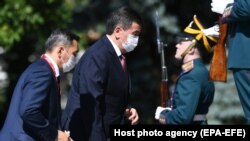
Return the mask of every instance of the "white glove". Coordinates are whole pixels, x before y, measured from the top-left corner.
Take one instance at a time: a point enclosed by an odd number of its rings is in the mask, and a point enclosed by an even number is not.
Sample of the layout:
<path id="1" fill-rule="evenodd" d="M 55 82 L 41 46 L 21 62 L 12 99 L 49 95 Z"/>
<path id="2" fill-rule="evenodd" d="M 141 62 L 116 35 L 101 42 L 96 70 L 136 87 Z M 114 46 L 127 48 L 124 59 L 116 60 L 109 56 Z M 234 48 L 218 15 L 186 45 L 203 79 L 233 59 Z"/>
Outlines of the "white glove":
<path id="1" fill-rule="evenodd" d="M 203 33 L 207 36 L 219 37 L 219 25 L 217 24 L 209 28 L 205 29 L 202 30 Z"/>
<path id="2" fill-rule="evenodd" d="M 233 0 L 212 0 L 211 5 L 211 10 L 216 13 L 221 14 L 223 14 L 224 10 L 229 3 L 233 3 L 235 1 Z"/>
<path id="3" fill-rule="evenodd" d="M 155 119 L 157 119 L 158 120 L 160 116 L 160 113 L 165 110 L 171 111 L 172 109 L 169 107 L 164 107 L 158 106 L 155 113 Z"/>

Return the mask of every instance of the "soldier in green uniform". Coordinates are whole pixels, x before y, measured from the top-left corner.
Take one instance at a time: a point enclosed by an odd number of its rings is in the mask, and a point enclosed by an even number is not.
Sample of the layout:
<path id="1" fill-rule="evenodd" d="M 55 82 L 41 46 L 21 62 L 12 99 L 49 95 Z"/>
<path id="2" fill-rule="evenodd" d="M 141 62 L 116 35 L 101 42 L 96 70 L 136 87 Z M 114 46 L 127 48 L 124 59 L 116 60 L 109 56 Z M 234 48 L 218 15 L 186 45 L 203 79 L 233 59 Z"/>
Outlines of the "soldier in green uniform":
<path id="1" fill-rule="evenodd" d="M 172 103 L 170 107 L 164 107 L 158 106 L 155 113 L 155 119 L 159 120 L 160 124 L 196 124 L 207 125 L 206 113 L 207 115 L 210 106 L 213 101 L 215 89 L 213 82 L 209 80 L 209 73 L 205 65 L 204 59 L 206 59 L 206 55 L 211 53 L 211 49 L 216 43 L 216 38 L 209 36 L 204 35 L 202 31 L 204 29 L 203 26 L 195 15 L 192 22 L 185 28 L 184 33 L 179 36 L 179 39 L 176 45 L 176 49 L 175 58 L 182 61 L 182 72 L 178 77 L 176 81 L 174 91 L 172 97 Z"/>
<path id="2" fill-rule="evenodd" d="M 240 101 L 245 115 L 245 120 L 246 124 L 250 124 L 250 54 L 249 56 L 250 48 L 250 0 L 212 0 L 211 5 L 211 11 L 220 14 L 222 17 L 222 23 L 228 24 L 228 34 L 227 38 L 228 42 L 227 41 L 228 51 L 227 64 L 227 68 L 233 72 L 233 74 Z M 207 35 L 213 35 L 213 30 L 205 30 L 208 32 L 203 32 Z M 207 29 L 214 29 L 212 27 Z"/>

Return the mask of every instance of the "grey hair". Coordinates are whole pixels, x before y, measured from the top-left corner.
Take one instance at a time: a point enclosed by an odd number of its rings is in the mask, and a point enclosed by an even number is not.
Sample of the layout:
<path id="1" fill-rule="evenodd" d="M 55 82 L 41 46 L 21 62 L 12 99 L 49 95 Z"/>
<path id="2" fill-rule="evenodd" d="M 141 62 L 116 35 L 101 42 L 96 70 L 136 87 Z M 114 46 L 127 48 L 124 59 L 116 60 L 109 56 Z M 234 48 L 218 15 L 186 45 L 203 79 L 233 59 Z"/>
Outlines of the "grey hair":
<path id="1" fill-rule="evenodd" d="M 66 31 L 65 31 L 61 29 L 57 29 L 53 31 L 47 40 L 45 44 L 45 50 L 48 51 L 52 51 L 54 48 L 55 47 L 59 45 L 64 45 L 66 47 L 70 47 L 71 43 L 71 40 Z"/>

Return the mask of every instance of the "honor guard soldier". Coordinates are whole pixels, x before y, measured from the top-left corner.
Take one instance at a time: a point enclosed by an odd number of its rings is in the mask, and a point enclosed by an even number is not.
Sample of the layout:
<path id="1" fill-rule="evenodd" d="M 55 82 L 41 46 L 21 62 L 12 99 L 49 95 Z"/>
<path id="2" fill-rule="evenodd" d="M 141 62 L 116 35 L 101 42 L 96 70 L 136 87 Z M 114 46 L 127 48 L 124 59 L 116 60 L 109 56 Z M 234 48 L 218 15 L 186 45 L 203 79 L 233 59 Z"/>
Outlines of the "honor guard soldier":
<path id="1" fill-rule="evenodd" d="M 212 54 L 211 54 L 213 46 L 217 43 L 217 38 L 211 36 L 207 36 L 201 31 L 205 29 L 195 14 L 193 20 L 185 29 L 183 33 L 178 36 L 177 39 L 175 58 L 182 62 L 182 70 L 176 81 L 174 91 L 172 95 L 172 101 L 170 107 L 164 107 L 158 106 L 155 113 L 155 119 L 159 120 L 160 124 L 192 124 L 207 125 L 207 120 L 206 115 L 209 111 L 209 107 L 213 101 L 215 89 L 214 84 L 209 78 L 209 72 L 205 65 L 210 61 Z"/>

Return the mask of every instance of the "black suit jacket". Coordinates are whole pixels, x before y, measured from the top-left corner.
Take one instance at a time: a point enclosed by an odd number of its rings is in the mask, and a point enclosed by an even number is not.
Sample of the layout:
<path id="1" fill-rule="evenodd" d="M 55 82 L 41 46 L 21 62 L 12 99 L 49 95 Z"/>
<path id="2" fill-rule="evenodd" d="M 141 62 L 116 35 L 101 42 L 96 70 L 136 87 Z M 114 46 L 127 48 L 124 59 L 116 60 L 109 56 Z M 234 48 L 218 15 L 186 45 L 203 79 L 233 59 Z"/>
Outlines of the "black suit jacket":
<path id="1" fill-rule="evenodd" d="M 102 141 L 106 140 L 109 136 L 109 125 L 114 124 L 124 124 L 124 111 L 128 104 L 129 93 L 128 90 L 128 76 L 123 70 L 119 58 L 116 53 L 110 42 L 106 36 L 104 36 L 87 50 L 82 57 L 79 62 L 75 69 L 71 88 L 70 93 L 62 119 L 62 125 L 65 129 L 70 130 L 71 135 L 74 140 L 81 141 L 85 140 L 98 141 Z"/>

